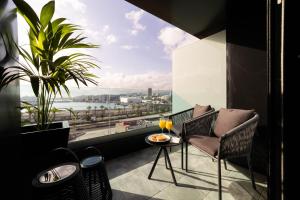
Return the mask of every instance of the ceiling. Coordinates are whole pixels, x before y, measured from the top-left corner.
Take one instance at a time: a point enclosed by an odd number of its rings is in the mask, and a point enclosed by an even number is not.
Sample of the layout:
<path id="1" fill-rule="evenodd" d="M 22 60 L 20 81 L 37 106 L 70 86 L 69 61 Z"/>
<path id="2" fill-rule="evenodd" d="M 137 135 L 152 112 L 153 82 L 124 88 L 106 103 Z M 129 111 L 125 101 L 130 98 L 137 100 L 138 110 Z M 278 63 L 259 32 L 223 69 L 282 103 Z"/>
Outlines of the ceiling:
<path id="1" fill-rule="evenodd" d="M 191 34 L 201 39 L 220 31 L 225 29 L 225 0 L 190 0 L 186 1 L 182 0 L 126 0 L 134 5 L 139 7 L 144 10 L 166 21 Z"/>

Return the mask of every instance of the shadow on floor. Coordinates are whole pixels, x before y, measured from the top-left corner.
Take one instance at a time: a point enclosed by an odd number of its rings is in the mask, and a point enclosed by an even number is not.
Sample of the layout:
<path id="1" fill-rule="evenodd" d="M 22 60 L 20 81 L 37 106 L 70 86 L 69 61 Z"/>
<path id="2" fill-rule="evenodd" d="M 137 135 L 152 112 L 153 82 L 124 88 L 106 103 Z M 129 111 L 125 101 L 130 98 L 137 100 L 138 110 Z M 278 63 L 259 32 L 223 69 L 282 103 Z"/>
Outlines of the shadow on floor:
<path id="1" fill-rule="evenodd" d="M 113 193 L 113 198 L 111 199 L 116 200 L 146 200 L 151 198 L 151 200 L 161 200 L 163 199 L 157 198 L 153 198 L 152 196 L 152 198 L 148 196 L 141 195 L 127 192 L 113 189 L 112 191 Z"/>
<path id="2" fill-rule="evenodd" d="M 257 199 L 261 196 L 265 196 L 262 193 L 264 190 L 265 192 L 267 188 L 263 186 L 256 184 L 256 190 L 252 187 L 252 183 L 248 181 L 232 181 L 228 187 L 228 191 L 234 198 L 235 199 L 239 199 L 241 198 L 241 194 L 251 194 L 252 198 L 250 199 Z"/>
<path id="3" fill-rule="evenodd" d="M 129 172 L 138 168 L 154 161 L 156 157 L 158 149 L 160 148 L 154 146 L 149 148 L 141 150 L 144 151 L 141 154 L 141 151 L 137 151 L 125 156 L 123 156 L 117 159 L 111 160 L 106 163 L 106 168 L 108 169 L 108 173 L 109 179 L 112 179 L 121 175 Z M 180 148 L 179 144 L 178 146 L 172 147 L 172 151 L 169 153 L 170 155 L 174 153 L 180 149 Z M 164 157 L 162 153 L 160 157 Z"/>

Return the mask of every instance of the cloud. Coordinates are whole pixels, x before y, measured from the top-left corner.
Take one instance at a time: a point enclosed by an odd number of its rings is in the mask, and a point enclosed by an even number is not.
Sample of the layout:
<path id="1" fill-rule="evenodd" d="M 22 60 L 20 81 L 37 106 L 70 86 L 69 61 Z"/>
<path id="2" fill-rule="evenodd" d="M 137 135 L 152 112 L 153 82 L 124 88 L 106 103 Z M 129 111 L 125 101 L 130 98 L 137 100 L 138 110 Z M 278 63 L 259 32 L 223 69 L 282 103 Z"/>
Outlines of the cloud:
<path id="1" fill-rule="evenodd" d="M 126 50 L 138 49 L 137 48 L 139 47 L 136 45 L 123 45 L 119 47 Z"/>
<path id="2" fill-rule="evenodd" d="M 110 34 L 106 36 L 106 43 L 109 45 L 113 43 L 117 42 L 117 37 L 114 35 L 112 34 Z"/>
<path id="3" fill-rule="evenodd" d="M 99 94 L 105 92 L 107 88 L 133 89 L 139 89 L 144 90 L 148 88 L 153 88 L 153 90 L 159 89 L 160 90 L 170 90 L 172 87 L 172 73 L 163 73 L 158 71 L 149 72 L 140 74 L 135 74 L 113 73 L 107 73 L 101 76 L 98 80 L 98 86 L 93 85 L 89 83 L 89 87 L 81 85 L 80 89 L 78 89 L 73 81 L 67 83 L 73 97 L 80 95 Z M 31 86 L 27 83 L 25 84 L 21 84 L 21 96 L 32 96 L 34 95 L 32 91 Z M 111 66 L 102 66 L 105 68 Z"/>
<path id="4" fill-rule="evenodd" d="M 100 83 L 101 87 L 114 88 L 135 89 L 140 89 L 153 88 L 165 90 L 172 88 L 172 76 L 171 72 L 169 73 L 163 73 L 156 71 L 152 71 L 154 72 L 149 72 L 141 74 L 132 74 L 130 75 L 122 73 L 107 73 L 104 75 L 100 77 Z"/>
<path id="5" fill-rule="evenodd" d="M 85 30 L 84 28 L 83 32 L 86 34 L 83 36 L 86 36 L 93 41 L 99 42 L 99 39 L 101 35 L 99 31 L 86 28 Z"/>
<path id="6" fill-rule="evenodd" d="M 160 32 L 158 38 L 162 43 L 164 46 L 164 51 L 170 56 L 173 50 L 179 47 L 192 43 L 197 40 L 199 39 L 175 27 L 169 27 L 169 26 L 160 30 Z"/>
<path id="7" fill-rule="evenodd" d="M 105 65 L 100 67 L 102 68 L 100 69 L 110 69 L 114 68 L 110 65 Z"/>
<path id="8" fill-rule="evenodd" d="M 70 8 L 70 7 L 74 10 L 82 14 L 84 14 L 85 13 L 87 8 L 86 4 L 85 4 L 79 0 L 65 0 L 61 1 L 62 0 L 54 2 L 58 5 L 55 7 L 60 7 L 61 9 L 61 7 L 67 10 L 71 9 Z"/>
<path id="9" fill-rule="evenodd" d="M 101 32 L 103 35 L 107 34 L 110 29 L 110 26 L 108 25 L 104 25 Z"/>
<path id="10" fill-rule="evenodd" d="M 140 10 L 136 11 L 132 11 L 127 13 L 125 13 L 125 18 L 129 20 L 133 23 L 133 26 L 131 30 L 130 29 L 130 34 L 135 35 L 137 35 L 139 31 L 144 31 L 146 28 L 146 26 L 140 23 L 140 19 L 141 19 L 145 12 L 146 11 Z"/>
<path id="11" fill-rule="evenodd" d="M 138 33 L 138 31 L 136 30 L 129 30 L 130 34 L 133 35 L 137 35 Z"/>

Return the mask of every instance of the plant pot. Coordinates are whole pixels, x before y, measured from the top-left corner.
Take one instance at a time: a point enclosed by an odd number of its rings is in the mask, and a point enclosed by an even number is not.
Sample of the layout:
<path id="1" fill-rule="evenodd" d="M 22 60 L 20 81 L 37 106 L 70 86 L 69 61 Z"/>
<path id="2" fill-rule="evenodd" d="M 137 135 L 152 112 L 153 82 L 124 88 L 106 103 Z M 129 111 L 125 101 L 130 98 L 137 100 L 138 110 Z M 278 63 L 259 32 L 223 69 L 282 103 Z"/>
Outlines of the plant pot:
<path id="1" fill-rule="evenodd" d="M 21 131 L 20 135 L 21 141 L 21 151 L 22 169 L 27 173 L 23 173 L 23 180 L 24 196 L 31 200 L 31 183 L 36 174 L 42 170 L 47 166 L 47 156 L 50 151 L 56 148 L 61 147 L 67 147 L 68 145 L 69 132 L 70 130 L 68 121 L 64 121 L 62 122 L 54 122 L 49 125 L 49 129 L 45 130 L 36 130 L 36 125 L 28 125 L 21 127 Z"/>
<path id="2" fill-rule="evenodd" d="M 21 127 L 21 140 L 23 153 L 36 157 L 37 156 L 41 156 L 55 148 L 60 147 L 67 147 L 68 143 L 69 133 L 70 130 L 68 121 L 64 121 L 62 122 L 56 122 L 52 123 L 49 125 L 49 129 L 45 130 L 36 130 L 36 129 L 35 125 L 29 125 Z"/>

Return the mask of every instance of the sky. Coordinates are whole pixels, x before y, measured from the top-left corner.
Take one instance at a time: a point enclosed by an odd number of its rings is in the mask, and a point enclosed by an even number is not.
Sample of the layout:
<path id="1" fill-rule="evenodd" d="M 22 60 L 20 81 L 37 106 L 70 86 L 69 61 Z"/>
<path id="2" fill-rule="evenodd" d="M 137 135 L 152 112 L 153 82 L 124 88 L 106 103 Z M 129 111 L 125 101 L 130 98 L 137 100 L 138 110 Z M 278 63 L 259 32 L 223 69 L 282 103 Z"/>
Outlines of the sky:
<path id="1" fill-rule="evenodd" d="M 53 18 L 64 17 L 68 19 L 71 23 L 82 26 L 83 35 L 88 37 L 86 41 L 100 45 L 100 48 L 84 51 L 94 56 L 99 60 L 100 69 L 91 70 L 99 77 L 97 86 L 92 85 L 88 87 L 84 87 L 77 89 L 74 83 L 67 83 L 71 90 L 72 96 L 76 96 L 86 94 L 101 94 L 109 88 L 142 89 L 153 88 L 153 90 L 161 89 L 169 91 L 172 87 L 172 62 L 171 58 L 173 50 L 180 47 L 198 40 L 198 39 L 191 35 L 123 0 L 56 0 L 55 14 Z M 19 44 L 26 48 L 28 44 L 27 32 L 28 26 L 22 18 L 18 16 L 18 26 Z M 42 6 L 49 0 L 26 0 L 39 15 Z M 21 96 L 33 96 L 32 90 L 28 82 L 21 81 Z"/>

